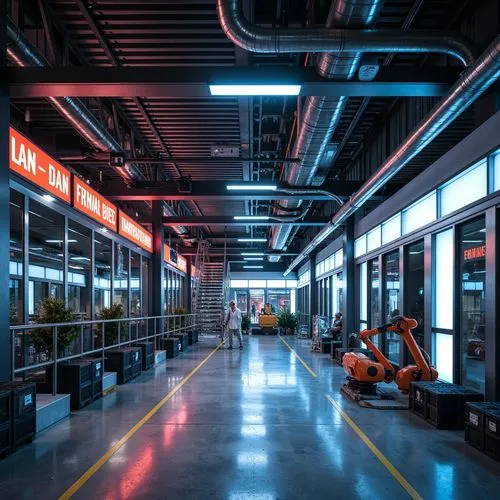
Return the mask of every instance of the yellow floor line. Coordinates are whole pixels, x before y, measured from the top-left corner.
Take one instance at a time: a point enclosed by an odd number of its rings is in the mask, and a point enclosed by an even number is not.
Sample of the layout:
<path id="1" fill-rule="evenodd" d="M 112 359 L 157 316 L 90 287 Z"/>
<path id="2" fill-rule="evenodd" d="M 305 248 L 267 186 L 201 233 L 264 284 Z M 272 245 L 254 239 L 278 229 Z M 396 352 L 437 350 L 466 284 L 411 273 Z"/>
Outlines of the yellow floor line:
<path id="1" fill-rule="evenodd" d="M 326 395 L 326 397 L 331 404 L 349 425 L 370 450 L 379 460 L 406 491 L 413 500 L 422 500 L 422 498 L 403 476 L 392 464 L 366 435 L 354 421 L 344 412 L 340 406 L 330 395 Z"/>
<path id="2" fill-rule="evenodd" d="M 318 376 L 305 362 L 290 345 L 286 342 L 282 336 L 279 336 L 280 340 L 284 343 L 295 356 L 308 372 L 315 378 L 319 377 Z"/>
<path id="3" fill-rule="evenodd" d="M 115 444 L 93 465 L 69 488 L 59 497 L 59 500 L 66 500 L 71 498 L 118 450 L 145 424 L 164 406 L 180 388 L 189 381 L 191 377 L 197 373 L 200 369 L 220 348 L 221 343 L 179 383 L 159 402 L 143 417 Z"/>

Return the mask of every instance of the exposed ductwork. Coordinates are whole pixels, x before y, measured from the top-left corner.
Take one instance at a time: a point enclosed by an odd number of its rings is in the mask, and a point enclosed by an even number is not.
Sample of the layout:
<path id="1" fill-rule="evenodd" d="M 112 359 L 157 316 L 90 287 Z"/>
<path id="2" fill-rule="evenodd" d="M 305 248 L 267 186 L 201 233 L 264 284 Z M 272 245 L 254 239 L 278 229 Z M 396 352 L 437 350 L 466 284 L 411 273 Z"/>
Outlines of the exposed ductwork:
<path id="1" fill-rule="evenodd" d="M 317 28 L 265 28 L 252 25 L 243 15 L 242 0 L 217 0 L 217 10 L 220 24 L 227 37 L 240 47 L 248 51 L 262 53 L 286 53 L 325 52 L 340 53 L 345 52 L 398 53 L 442 53 L 458 59 L 462 64 L 467 65 L 473 61 L 475 52 L 466 38 L 439 30 L 406 31 L 402 30 L 373 30 Z M 364 9 L 364 5 L 375 5 L 379 2 L 341 0 L 338 11 L 352 27 L 361 20 L 357 18 L 359 12 L 364 17 L 364 24 L 370 24 L 375 16 L 376 6 L 373 13 Z"/>
<path id="2" fill-rule="evenodd" d="M 336 229 L 358 210 L 374 193 L 382 187 L 413 158 L 462 113 L 495 82 L 500 78 L 500 36 L 497 36 L 486 50 L 459 79 L 449 92 L 440 101 L 423 121 L 415 128 L 405 140 L 382 165 L 332 218 L 329 224 L 323 228 L 294 260 L 285 273 L 286 276 L 323 241 Z"/>
<path id="3" fill-rule="evenodd" d="M 338 124 L 347 103 L 347 97 L 320 97 L 312 96 L 305 99 L 299 132 L 291 153 L 302 160 L 300 164 L 291 164 L 286 177 L 286 182 L 290 185 L 298 186 L 319 185 L 323 184 L 327 173 L 319 168 L 331 138 Z M 376 20 L 383 4 L 383 0 L 361 0 L 339 1 L 335 0 L 331 6 L 326 25 L 328 29 L 332 26 L 351 27 L 357 28 L 368 27 Z M 319 74 L 325 78 L 344 80 L 351 80 L 358 69 L 362 54 L 357 52 L 339 54 L 327 53 L 322 53 L 317 62 L 316 68 Z M 286 246 L 292 232 L 299 229 L 288 226 L 275 226 L 272 231 L 271 242 L 271 248 L 281 250 Z M 284 200 L 280 203 L 287 208 L 298 208 L 302 202 Z M 278 207 L 277 213 L 282 213 Z"/>
<path id="4" fill-rule="evenodd" d="M 80 99 L 69 97 L 47 97 L 47 99 L 54 107 L 79 133 L 91 146 L 98 150 L 107 152 L 124 153 L 120 145 L 104 127 Z M 38 51 L 13 22 L 9 19 L 7 25 L 7 37 L 8 41 L 7 50 L 8 58 L 16 65 L 20 67 L 30 66 L 41 67 L 50 67 L 50 62 L 38 52 Z M 125 166 L 116 170 L 127 182 L 133 179 L 139 179 L 143 177 L 141 171 L 128 161 Z M 178 234 L 183 235 L 188 233 L 186 227 L 173 227 Z M 168 213 L 172 214 L 172 209 L 168 206 Z"/>

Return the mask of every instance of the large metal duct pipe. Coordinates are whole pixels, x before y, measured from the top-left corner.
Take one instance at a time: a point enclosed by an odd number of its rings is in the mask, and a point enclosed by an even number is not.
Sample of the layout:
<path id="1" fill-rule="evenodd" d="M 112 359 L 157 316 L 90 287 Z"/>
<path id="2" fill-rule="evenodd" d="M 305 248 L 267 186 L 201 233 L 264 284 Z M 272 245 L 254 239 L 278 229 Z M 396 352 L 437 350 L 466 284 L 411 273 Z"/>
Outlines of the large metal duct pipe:
<path id="1" fill-rule="evenodd" d="M 47 99 L 54 107 L 79 133 L 91 146 L 100 151 L 120 153 L 124 152 L 120 145 L 102 125 L 80 99 L 69 97 L 47 97 Z M 49 61 L 43 57 L 12 21 L 8 19 L 7 28 L 7 35 L 8 41 L 7 54 L 12 63 L 20 67 L 32 66 L 39 67 L 50 67 Z M 126 181 L 143 177 L 141 171 L 134 165 L 126 162 L 125 167 L 115 169 Z M 178 234 L 183 235 L 189 233 L 185 227 L 175 227 L 174 229 Z"/>
<path id="2" fill-rule="evenodd" d="M 461 114 L 493 84 L 500 78 L 500 36 L 497 36 L 486 50 L 459 79 L 446 96 L 444 96 L 428 115 L 409 135 L 405 140 L 382 165 L 332 218 L 329 224 L 323 228 L 294 260 L 285 273 L 286 276 L 325 239 L 351 216 L 378 190 L 382 187 L 412 159 Z"/>
<path id="3" fill-rule="evenodd" d="M 404 31 L 400 30 L 373 30 L 317 28 L 265 28 L 252 25 L 243 15 L 242 0 L 217 0 L 217 10 L 220 24 L 227 37 L 237 45 L 251 52 L 267 53 L 331 52 L 336 53 L 351 52 L 391 53 L 400 52 L 442 53 L 456 58 L 464 65 L 470 64 L 474 58 L 474 50 L 464 37 L 439 30 Z M 338 3 L 340 12 L 354 23 L 358 14 L 357 7 L 350 8 L 355 2 L 343 1 Z M 366 11 L 360 9 L 364 16 L 366 20 Z M 367 23 L 371 23 L 372 19 L 368 16 Z M 339 7 L 346 3 L 346 7 Z M 370 2 L 374 5 L 379 2 Z"/>
<path id="4" fill-rule="evenodd" d="M 300 163 L 291 165 L 286 176 L 286 181 L 289 185 L 296 186 L 322 185 L 328 172 L 319 170 L 320 165 L 329 143 L 345 108 L 348 99 L 344 97 L 320 97 L 312 96 L 305 99 L 299 133 L 291 154 L 302 159 Z M 335 0 L 331 6 L 326 24 L 327 29 L 334 25 L 344 28 L 354 28 L 369 27 L 377 19 L 383 4 L 383 0 L 357 0 L 339 1 Z M 340 54 L 327 53 L 321 54 L 317 62 L 316 68 L 319 74 L 325 78 L 344 80 L 351 80 L 358 69 L 362 54 L 358 52 L 344 52 Z M 274 249 L 282 250 L 286 245 L 293 231 L 299 230 L 288 226 L 275 226 L 272 231 L 270 246 Z M 301 201 L 282 200 L 281 205 L 287 208 L 296 208 L 301 205 Z M 279 208 L 276 213 L 281 214 Z"/>

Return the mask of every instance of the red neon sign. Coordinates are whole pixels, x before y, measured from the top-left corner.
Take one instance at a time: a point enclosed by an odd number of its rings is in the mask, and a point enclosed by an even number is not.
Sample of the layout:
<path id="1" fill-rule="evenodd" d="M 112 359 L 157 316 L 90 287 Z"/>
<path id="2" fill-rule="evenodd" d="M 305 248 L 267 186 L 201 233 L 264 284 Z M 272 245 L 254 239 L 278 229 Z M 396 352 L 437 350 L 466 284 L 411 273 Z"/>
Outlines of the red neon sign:
<path id="1" fill-rule="evenodd" d="M 147 231 L 139 224 L 125 214 L 120 209 L 119 214 L 119 234 L 151 253 L 153 250 L 152 234 Z"/>
<path id="2" fill-rule="evenodd" d="M 479 246 L 464 250 L 463 255 L 464 262 L 465 261 L 472 260 L 482 258 L 486 256 L 486 244 Z"/>

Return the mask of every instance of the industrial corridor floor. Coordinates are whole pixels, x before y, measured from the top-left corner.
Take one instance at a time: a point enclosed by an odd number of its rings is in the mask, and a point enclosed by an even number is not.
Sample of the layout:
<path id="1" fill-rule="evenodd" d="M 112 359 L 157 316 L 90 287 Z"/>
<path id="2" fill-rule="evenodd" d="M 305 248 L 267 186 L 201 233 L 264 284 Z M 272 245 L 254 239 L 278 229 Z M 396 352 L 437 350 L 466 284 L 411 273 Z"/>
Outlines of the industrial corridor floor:
<path id="1" fill-rule="evenodd" d="M 500 498 L 500 466 L 465 444 L 461 432 L 439 431 L 405 411 L 362 409 L 339 394 L 344 372 L 326 356 L 309 352 L 309 343 L 288 337 L 246 337 L 244 351 L 217 349 L 215 339 L 203 338 L 197 346 L 175 359 L 154 369 L 39 435 L 36 441 L 0 462 L 0 499 L 48 499 L 65 498 L 110 500 L 127 499 L 208 499 L 249 500 L 421 498 L 432 499 L 459 499 Z"/>

